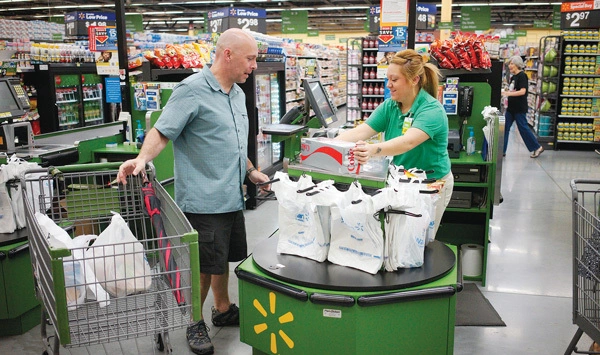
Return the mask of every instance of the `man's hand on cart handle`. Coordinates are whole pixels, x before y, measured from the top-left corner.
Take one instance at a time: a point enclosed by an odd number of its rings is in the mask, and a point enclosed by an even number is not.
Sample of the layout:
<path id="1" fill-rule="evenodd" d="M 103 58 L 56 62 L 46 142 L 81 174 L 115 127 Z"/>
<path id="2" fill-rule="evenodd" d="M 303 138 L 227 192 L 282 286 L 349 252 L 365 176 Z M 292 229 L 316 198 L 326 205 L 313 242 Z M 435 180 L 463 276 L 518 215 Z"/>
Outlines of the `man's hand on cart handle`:
<path id="1" fill-rule="evenodd" d="M 125 186 L 127 182 L 126 180 L 127 176 L 132 175 L 137 176 L 141 172 L 145 178 L 145 171 L 146 163 L 144 159 L 138 158 L 134 158 L 136 159 L 131 159 L 126 161 L 121 164 L 117 177 L 117 181 Z"/>
<path id="2" fill-rule="evenodd" d="M 263 173 L 258 170 L 254 169 L 248 175 L 248 179 L 253 183 L 258 186 L 261 190 L 266 191 L 270 191 L 270 184 L 263 184 L 269 182 L 270 180 L 269 176 Z"/>

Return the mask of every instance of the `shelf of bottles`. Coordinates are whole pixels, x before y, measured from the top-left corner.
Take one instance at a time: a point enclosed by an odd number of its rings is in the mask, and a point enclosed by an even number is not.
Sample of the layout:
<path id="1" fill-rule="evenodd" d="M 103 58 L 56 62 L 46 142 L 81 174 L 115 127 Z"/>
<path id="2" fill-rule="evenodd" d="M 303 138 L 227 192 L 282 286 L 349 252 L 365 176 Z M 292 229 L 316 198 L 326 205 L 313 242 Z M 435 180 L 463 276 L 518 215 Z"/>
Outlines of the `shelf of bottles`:
<path id="1" fill-rule="evenodd" d="M 376 37 L 364 37 L 362 38 L 353 38 L 348 40 L 348 78 L 347 93 L 348 97 L 347 104 L 347 121 L 357 123 L 364 122 L 383 100 L 385 87 L 385 79 L 377 77 L 377 65 L 378 41 Z"/>
<path id="2" fill-rule="evenodd" d="M 103 109 L 102 84 L 92 84 L 86 85 L 85 83 L 82 88 L 84 111 L 83 110 L 85 126 L 95 125 L 103 123 L 104 119 L 103 114 Z"/>
<path id="3" fill-rule="evenodd" d="M 600 34 L 598 29 L 583 29 L 563 31 L 563 69 L 561 75 L 560 100 L 558 108 L 559 112 L 556 127 L 557 132 L 556 139 L 557 146 L 562 143 L 577 144 L 600 144 Z"/>

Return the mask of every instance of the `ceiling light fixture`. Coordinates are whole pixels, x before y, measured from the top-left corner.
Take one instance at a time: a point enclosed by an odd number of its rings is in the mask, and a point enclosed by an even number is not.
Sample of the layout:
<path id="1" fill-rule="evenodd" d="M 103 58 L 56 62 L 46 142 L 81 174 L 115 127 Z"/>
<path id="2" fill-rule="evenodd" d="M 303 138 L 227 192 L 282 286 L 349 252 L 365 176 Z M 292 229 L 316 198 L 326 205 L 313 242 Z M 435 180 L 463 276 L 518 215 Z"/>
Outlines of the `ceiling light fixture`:
<path id="1" fill-rule="evenodd" d="M 153 11 L 155 12 L 150 11 L 152 12 L 143 12 L 142 15 L 153 15 L 170 14 L 182 14 L 185 12 L 183 11 Z"/>

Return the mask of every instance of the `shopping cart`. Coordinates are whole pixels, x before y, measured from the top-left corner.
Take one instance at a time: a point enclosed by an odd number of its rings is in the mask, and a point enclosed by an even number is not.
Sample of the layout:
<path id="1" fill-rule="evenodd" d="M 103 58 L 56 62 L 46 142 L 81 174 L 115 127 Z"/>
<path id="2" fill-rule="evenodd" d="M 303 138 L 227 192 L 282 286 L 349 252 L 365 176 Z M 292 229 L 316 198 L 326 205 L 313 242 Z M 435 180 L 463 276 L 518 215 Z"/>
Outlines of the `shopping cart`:
<path id="1" fill-rule="evenodd" d="M 157 350 L 172 352 L 168 331 L 186 327 L 201 318 L 197 235 L 183 214 L 155 178 L 153 167 L 149 164 L 146 181 L 140 176 L 129 176 L 127 185 L 115 184 L 119 163 L 77 165 L 28 171 L 21 178 L 27 226 L 30 232 L 31 257 L 36 286 L 36 294 L 42 305 L 42 335 L 45 345 L 45 355 L 49 350 L 58 355 L 60 346 L 67 348 L 115 342 L 146 336 L 153 336 Z M 82 256 L 79 271 L 93 270 L 97 258 L 88 255 L 104 255 L 111 246 L 116 257 L 127 258 L 141 255 L 148 261 L 149 274 L 140 275 L 140 270 L 134 270 L 132 279 L 125 277 L 116 282 L 135 281 L 141 277 L 151 286 L 143 292 L 110 297 L 109 304 L 86 297 L 84 302 L 73 305 L 70 296 L 87 286 L 88 290 L 98 284 L 87 282 L 85 276 L 70 277 L 69 271 L 74 262 L 70 256 Z M 143 246 L 143 250 L 130 248 L 125 245 L 91 246 L 70 249 L 56 246 L 56 242 L 44 234 L 36 216 L 36 212 L 45 215 L 73 237 L 81 235 L 99 235 L 110 223 L 114 211 L 122 216 L 132 233 Z M 142 189 L 149 180 L 160 203 L 164 230 L 157 234 L 145 205 Z M 165 261 L 178 265 L 176 269 L 166 269 Z M 52 325 L 53 333 L 49 337 L 46 327 L 47 323 Z"/>
<path id="2" fill-rule="evenodd" d="M 578 328 L 564 355 L 575 353 L 582 353 L 591 354 L 587 351 L 583 352 L 577 350 L 577 344 L 584 332 L 596 342 L 600 342 L 600 220 L 599 216 L 600 192 L 600 180 L 593 180 L 575 179 L 571 181 L 573 218 L 572 216 L 573 233 L 573 322 Z"/>

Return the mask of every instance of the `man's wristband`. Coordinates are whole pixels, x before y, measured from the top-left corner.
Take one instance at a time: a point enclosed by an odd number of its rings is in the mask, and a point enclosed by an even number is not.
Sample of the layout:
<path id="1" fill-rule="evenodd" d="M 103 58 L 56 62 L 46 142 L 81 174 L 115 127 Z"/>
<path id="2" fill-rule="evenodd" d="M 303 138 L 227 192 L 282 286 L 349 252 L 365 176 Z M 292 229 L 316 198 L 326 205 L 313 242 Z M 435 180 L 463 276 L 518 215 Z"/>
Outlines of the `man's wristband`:
<path id="1" fill-rule="evenodd" d="M 246 172 L 246 176 L 249 176 L 253 171 L 258 170 L 254 167 L 249 168 Z"/>

